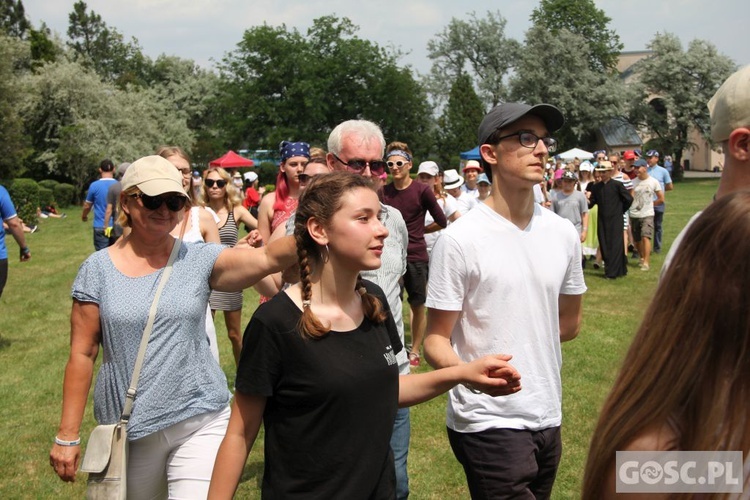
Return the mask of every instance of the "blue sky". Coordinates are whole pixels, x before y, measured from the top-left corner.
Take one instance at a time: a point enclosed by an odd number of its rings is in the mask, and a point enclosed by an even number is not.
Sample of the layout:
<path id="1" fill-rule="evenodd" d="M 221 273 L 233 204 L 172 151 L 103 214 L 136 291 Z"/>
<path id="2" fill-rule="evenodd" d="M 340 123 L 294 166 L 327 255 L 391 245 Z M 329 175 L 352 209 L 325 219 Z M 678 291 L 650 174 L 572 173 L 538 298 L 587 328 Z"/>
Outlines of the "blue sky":
<path id="1" fill-rule="evenodd" d="M 115 27 L 128 38 L 137 38 L 146 54 L 154 58 L 162 53 L 193 59 L 204 67 L 210 67 L 213 60 L 221 60 L 225 53 L 234 49 L 246 29 L 264 22 L 276 26 L 284 24 L 304 32 L 316 17 L 331 14 L 349 18 L 360 27 L 359 36 L 385 46 L 394 46 L 407 54 L 401 60 L 423 74 L 429 72 L 430 64 L 426 51 L 427 42 L 443 29 L 452 18 L 466 19 L 471 11 L 481 15 L 489 10 L 499 11 L 507 21 L 506 35 L 521 41 L 530 25 L 529 17 L 537 2 L 528 0 L 463 1 L 449 0 L 380 0 L 376 2 L 343 0 L 189 0 L 130 0 L 123 2 L 108 0 L 87 0 L 88 6 L 102 16 L 108 24 Z M 689 41 L 696 38 L 710 41 L 723 53 L 740 65 L 750 64 L 747 0 L 631 0 L 602 0 L 594 2 L 612 18 L 611 25 L 619 35 L 626 51 L 644 50 L 656 32 L 669 32 L 678 35 L 686 48 Z M 27 15 L 35 26 L 44 20 L 50 28 L 64 36 L 74 0 L 23 0 Z"/>

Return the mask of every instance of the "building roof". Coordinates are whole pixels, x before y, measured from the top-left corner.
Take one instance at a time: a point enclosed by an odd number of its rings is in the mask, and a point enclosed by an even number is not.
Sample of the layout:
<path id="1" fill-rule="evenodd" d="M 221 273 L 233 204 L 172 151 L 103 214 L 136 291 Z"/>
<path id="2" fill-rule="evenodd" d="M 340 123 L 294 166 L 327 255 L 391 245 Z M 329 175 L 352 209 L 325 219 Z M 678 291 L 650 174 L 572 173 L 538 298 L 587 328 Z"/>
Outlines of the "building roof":
<path id="1" fill-rule="evenodd" d="M 627 146 L 640 147 L 643 143 L 634 126 L 622 117 L 612 118 L 599 129 L 607 146 Z"/>

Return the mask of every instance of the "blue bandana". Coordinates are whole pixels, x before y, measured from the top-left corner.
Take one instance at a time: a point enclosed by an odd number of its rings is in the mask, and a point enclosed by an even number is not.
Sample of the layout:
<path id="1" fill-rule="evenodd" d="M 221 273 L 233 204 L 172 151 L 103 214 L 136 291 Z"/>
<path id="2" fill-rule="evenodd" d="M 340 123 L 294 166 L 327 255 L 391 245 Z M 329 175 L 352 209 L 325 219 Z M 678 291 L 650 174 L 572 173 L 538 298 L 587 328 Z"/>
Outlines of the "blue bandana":
<path id="1" fill-rule="evenodd" d="M 302 142 L 294 142 L 282 141 L 279 146 L 279 150 L 281 158 L 281 162 L 285 162 L 289 158 L 299 156 L 310 158 L 310 147 L 308 143 Z"/>
<path id="2" fill-rule="evenodd" d="M 389 151 L 387 155 L 386 159 L 391 157 L 392 156 L 400 156 L 407 159 L 407 161 L 411 162 L 412 160 L 412 156 L 408 153 L 402 150 L 394 149 L 396 150 Z"/>

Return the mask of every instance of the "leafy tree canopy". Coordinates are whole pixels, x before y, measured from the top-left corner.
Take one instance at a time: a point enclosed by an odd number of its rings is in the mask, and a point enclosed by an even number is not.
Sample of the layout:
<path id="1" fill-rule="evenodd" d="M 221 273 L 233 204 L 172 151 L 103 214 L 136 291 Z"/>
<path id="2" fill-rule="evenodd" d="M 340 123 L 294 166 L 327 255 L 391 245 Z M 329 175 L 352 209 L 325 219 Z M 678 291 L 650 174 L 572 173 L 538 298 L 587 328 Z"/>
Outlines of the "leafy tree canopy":
<path id="1" fill-rule="evenodd" d="M 18 103 L 23 100 L 28 90 L 20 82 L 21 72 L 20 68 L 24 67 L 29 57 L 28 43 L 0 34 L 0 179 L 15 177 L 20 163 L 30 152 L 28 141 L 24 133 L 23 121 L 18 108 Z"/>
<path id="2" fill-rule="evenodd" d="M 125 42 L 123 35 L 114 28 L 107 25 L 98 13 L 88 10 L 88 5 L 84 1 L 80 0 L 73 5 L 73 10 L 69 15 L 69 25 L 67 33 L 69 38 L 68 45 L 74 52 L 76 60 L 80 62 L 85 66 L 90 67 L 106 81 L 115 83 L 122 88 L 128 84 L 143 85 L 145 76 L 150 62 L 143 54 L 137 40 L 133 39 L 129 42 Z"/>
<path id="3" fill-rule="evenodd" d="M 444 168 L 451 168 L 457 165 L 459 153 L 471 149 L 476 146 L 477 138 L 477 128 L 485 113 L 483 104 L 473 89 L 472 82 L 468 75 L 464 74 L 458 77 L 452 87 L 447 105 L 442 115 L 438 120 L 438 126 L 436 142 L 439 162 Z"/>
<path id="4" fill-rule="evenodd" d="M 31 24 L 25 14 L 25 9 L 21 0 L 0 0 L 0 32 L 4 31 L 8 36 L 23 39 L 31 28 Z"/>
<path id="5" fill-rule="evenodd" d="M 315 20 L 305 36 L 285 26 L 273 27 L 265 24 L 247 30 L 236 50 L 226 56 L 221 66 L 221 96 L 219 103 L 228 146 L 246 146 L 252 149 L 274 149 L 281 140 L 301 140 L 324 145 L 330 130 L 342 121 L 355 118 L 369 119 L 379 124 L 387 138 L 426 145 L 430 111 L 427 105 L 425 92 L 408 69 L 397 67 L 398 54 L 356 36 L 358 29 L 349 19 L 325 16 Z"/>
<path id="6" fill-rule="evenodd" d="M 451 19 L 450 23 L 428 43 L 428 56 L 433 62 L 430 74 L 427 80 L 431 95 L 439 103 L 444 101 L 457 78 L 464 74 L 468 75 L 484 103 L 492 107 L 507 97 L 507 89 L 504 80 L 514 65 L 521 45 L 515 40 L 507 38 L 505 34 L 506 19 L 498 12 L 489 12 L 481 17 L 472 12 L 469 20 Z"/>
<path id="7" fill-rule="evenodd" d="M 539 6 L 532 11 L 531 20 L 534 25 L 543 26 L 555 34 L 563 30 L 580 35 L 588 42 L 589 50 L 587 61 L 591 70 L 600 72 L 615 70 L 619 55 L 622 50 L 623 46 L 616 32 L 608 26 L 611 20 L 603 10 L 597 8 L 593 0 L 541 0 Z"/>
<path id="8" fill-rule="evenodd" d="M 534 26 L 526 34 L 525 46 L 514 77 L 511 81 L 513 100 L 522 101 L 532 104 L 547 103 L 557 106 L 564 114 L 566 121 L 562 129 L 554 133 L 563 150 L 579 146 L 586 147 L 594 140 L 592 134 L 603 124 L 613 117 L 624 116 L 628 90 L 616 75 L 592 70 L 588 64 L 590 52 L 589 45 L 583 37 L 564 29 L 555 34 L 540 26 Z"/>
<path id="9" fill-rule="evenodd" d="M 130 161 L 153 152 L 161 144 L 178 144 L 188 149 L 192 146 L 193 135 L 186 125 L 186 120 L 165 102 L 156 100 L 150 93 L 135 89 L 124 91 L 100 80 L 97 74 L 75 62 L 61 61 L 46 65 L 24 79 L 23 84 L 30 91 L 21 109 L 26 126 L 26 134 L 31 138 L 36 154 L 29 165 L 35 179 L 53 175 L 71 181 L 81 191 L 85 183 L 96 176 L 96 166 L 105 157 L 117 162 Z"/>
<path id="10" fill-rule="evenodd" d="M 652 145 L 662 151 L 673 153 L 676 164 L 680 164 L 684 150 L 697 147 L 690 139 L 691 130 L 696 129 L 710 142 L 710 119 L 707 103 L 725 79 L 735 71 L 736 65 L 731 59 L 719 53 L 714 45 L 709 42 L 697 39 L 690 42 L 685 51 L 678 37 L 672 33 L 656 34 L 648 47 L 654 52 L 651 56 L 639 62 L 634 69 L 638 76 L 638 82 L 633 85 L 637 92 L 631 104 L 631 121 L 639 124 L 652 139 Z M 679 169 L 675 169 L 675 173 L 679 176 Z"/>

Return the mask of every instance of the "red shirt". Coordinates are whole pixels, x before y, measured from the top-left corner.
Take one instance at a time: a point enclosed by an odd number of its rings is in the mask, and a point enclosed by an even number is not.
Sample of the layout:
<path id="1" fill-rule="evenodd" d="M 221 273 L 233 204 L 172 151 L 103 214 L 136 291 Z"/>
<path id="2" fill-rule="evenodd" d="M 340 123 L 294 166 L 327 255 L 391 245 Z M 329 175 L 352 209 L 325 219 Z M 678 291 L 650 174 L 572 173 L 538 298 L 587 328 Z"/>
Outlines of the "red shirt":
<path id="1" fill-rule="evenodd" d="M 258 205 L 260 201 L 260 195 L 252 186 L 246 190 L 245 194 L 245 198 L 243 202 L 243 206 L 248 209 Z"/>

